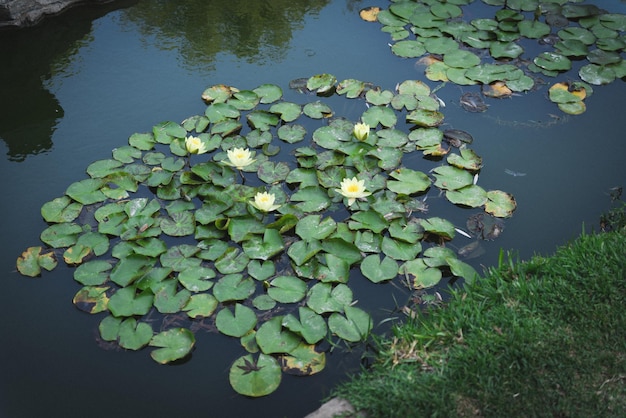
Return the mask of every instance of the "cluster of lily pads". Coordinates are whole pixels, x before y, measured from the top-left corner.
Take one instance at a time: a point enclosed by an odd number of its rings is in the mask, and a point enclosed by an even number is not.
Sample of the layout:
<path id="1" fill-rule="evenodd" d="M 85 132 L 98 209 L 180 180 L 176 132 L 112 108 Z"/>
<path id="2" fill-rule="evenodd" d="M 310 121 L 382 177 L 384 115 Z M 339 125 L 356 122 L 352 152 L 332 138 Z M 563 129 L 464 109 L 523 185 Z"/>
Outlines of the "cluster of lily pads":
<path id="1" fill-rule="evenodd" d="M 564 0 L 481 0 L 484 4 L 499 7 L 492 18 L 476 18 L 465 22 L 462 6 L 471 4 L 474 0 L 427 0 L 411 1 L 393 1 L 387 10 L 372 7 L 360 11 L 365 20 L 378 21 L 383 25 L 382 30 L 389 33 L 394 44 L 390 44 L 393 53 L 401 57 L 414 58 L 421 57 L 420 62 L 426 65 L 425 76 L 432 81 L 450 81 L 459 85 L 480 85 L 484 94 L 489 97 L 509 97 L 515 92 L 527 92 L 535 87 L 537 75 L 555 77 L 572 69 L 572 61 L 588 61 L 577 70 L 581 81 L 560 83 L 550 98 L 563 111 L 570 114 L 579 114 L 585 111 L 584 98 L 593 92 L 591 85 L 607 84 L 626 76 L 626 62 L 623 56 L 626 45 L 626 15 L 606 12 L 597 6 Z M 551 48 L 534 57 L 523 57 L 525 50 L 522 42 L 529 39 Z M 490 57 L 489 63 L 484 61 L 484 56 Z"/>
<path id="2" fill-rule="evenodd" d="M 131 350 L 155 347 L 150 356 L 161 364 L 187 357 L 196 343 L 192 327 L 155 325 L 155 314 L 184 316 L 189 323 L 206 323 L 229 337 L 239 338 L 245 353 L 230 368 L 230 383 L 238 393 L 261 397 L 277 389 L 283 371 L 305 375 L 323 370 L 326 354 L 318 349 L 321 342 L 336 338 L 351 343 L 366 339 L 373 325 L 369 314 L 355 305 L 349 280 L 369 280 L 378 284 L 398 278 L 415 290 L 435 286 L 444 276 L 473 280 L 477 272 L 444 243 L 459 233 L 470 235 L 442 217 L 426 217 L 423 199 L 431 188 L 458 206 L 484 209 L 485 217 L 509 217 L 516 207 L 514 197 L 500 190 L 485 190 L 476 183 L 482 160 L 468 146 L 470 135 L 438 129 L 444 118 L 428 86 L 421 81 L 404 81 L 393 92 L 351 78 L 338 83 L 333 75 L 322 74 L 307 78 L 302 88 L 312 94 L 304 105 L 284 100 L 280 86 L 266 84 L 249 91 L 219 84 L 208 88 L 202 96 L 207 105 L 205 112 L 178 123 L 169 121 L 156 125 L 151 132 L 133 134 L 126 145 L 114 150 L 111 158 L 91 163 L 86 170 L 89 177 L 69 185 L 64 195 L 44 204 L 40 212 L 50 226 L 41 233 L 42 246 L 28 248 L 17 260 L 17 269 L 26 276 L 36 276 L 55 267 L 60 256 L 73 270 L 73 277 L 82 287 L 74 296 L 74 305 L 91 314 L 106 313 L 99 326 L 100 338 Z M 322 98 L 334 94 L 354 99 L 365 109 L 358 121 L 337 118 Z M 406 155 L 419 157 L 414 164 L 428 164 L 434 167 L 426 173 L 402 161 Z"/>

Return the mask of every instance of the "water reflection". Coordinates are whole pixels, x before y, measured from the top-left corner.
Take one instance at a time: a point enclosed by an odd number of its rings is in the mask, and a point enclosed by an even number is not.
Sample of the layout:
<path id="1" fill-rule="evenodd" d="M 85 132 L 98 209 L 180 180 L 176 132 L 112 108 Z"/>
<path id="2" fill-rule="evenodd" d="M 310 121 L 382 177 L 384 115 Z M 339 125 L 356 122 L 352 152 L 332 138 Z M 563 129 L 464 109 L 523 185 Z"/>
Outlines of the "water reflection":
<path id="1" fill-rule="evenodd" d="M 216 62 L 215 56 L 222 52 L 227 52 L 244 61 L 251 63 L 263 64 L 282 60 L 286 55 L 294 31 L 304 27 L 304 17 L 308 14 L 315 14 L 328 4 L 330 0 L 274 0 L 270 1 L 222 0 L 207 2 L 202 0 L 184 2 L 174 1 L 159 1 L 141 2 L 135 7 L 126 11 L 122 18 L 125 25 L 133 23 L 144 36 L 155 36 L 162 49 L 178 49 L 184 65 L 191 68 L 201 67 L 213 69 Z"/>
<path id="2" fill-rule="evenodd" d="M 52 149 L 52 138 L 56 125 L 63 116 L 64 111 L 56 97 L 45 86 L 46 81 L 58 74 L 62 73 L 85 39 L 89 40 L 93 20 L 104 15 L 115 8 L 126 7 L 135 2 L 123 1 L 105 7 L 89 8 L 78 11 L 72 10 L 53 19 L 49 19 L 37 27 L 17 30 L 5 30 L 0 33 L 0 55 L 3 60 L 0 70 L 0 139 L 6 142 L 8 159 L 12 161 L 22 161 L 30 154 L 37 154 Z"/>

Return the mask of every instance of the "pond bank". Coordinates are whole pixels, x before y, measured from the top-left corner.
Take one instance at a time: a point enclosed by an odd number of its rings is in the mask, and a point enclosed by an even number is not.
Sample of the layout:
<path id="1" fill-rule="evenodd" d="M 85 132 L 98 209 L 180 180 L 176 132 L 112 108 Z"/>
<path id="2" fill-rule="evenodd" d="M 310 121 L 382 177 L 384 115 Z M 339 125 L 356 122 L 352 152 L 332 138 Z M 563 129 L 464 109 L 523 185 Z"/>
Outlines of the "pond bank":
<path id="1" fill-rule="evenodd" d="M 584 234 L 549 257 L 536 256 L 526 262 L 518 262 L 503 256 L 498 267 L 489 269 L 484 278 L 460 291 L 453 292 L 450 302 L 442 309 L 433 308 L 393 330 L 393 335 L 380 342 L 376 365 L 336 388 L 332 395 L 346 400 L 357 410 L 367 411 L 366 417 L 482 416 L 581 416 L 626 416 L 626 316 L 622 314 L 626 301 L 626 233 L 622 226 L 621 232 Z M 317 411 L 309 417 L 322 418 L 345 412 L 346 408 Z"/>

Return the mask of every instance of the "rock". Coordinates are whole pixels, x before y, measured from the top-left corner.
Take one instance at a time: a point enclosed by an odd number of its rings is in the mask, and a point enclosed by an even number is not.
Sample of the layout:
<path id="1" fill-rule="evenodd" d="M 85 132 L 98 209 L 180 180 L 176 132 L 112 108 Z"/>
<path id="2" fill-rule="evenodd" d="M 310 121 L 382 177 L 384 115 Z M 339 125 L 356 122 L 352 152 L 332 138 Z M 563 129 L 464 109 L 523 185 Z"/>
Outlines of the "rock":
<path id="1" fill-rule="evenodd" d="M 342 417 L 363 418 L 367 416 L 360 412 L 356 413 L 352 405 L 347 400 L 339 398 L 333 398 L 324 404 L 317 410 L 307 415 L 305 418 L 325 418 Z"/>
<path id="2" fill-rule="evenodd" d="M 86 4 L 104 4 L 113 0 L 0 0 L 0 28 L 17 28 L 33 26 L 40 22 L 44 17 L 56 15 L 71 7 Z"/>

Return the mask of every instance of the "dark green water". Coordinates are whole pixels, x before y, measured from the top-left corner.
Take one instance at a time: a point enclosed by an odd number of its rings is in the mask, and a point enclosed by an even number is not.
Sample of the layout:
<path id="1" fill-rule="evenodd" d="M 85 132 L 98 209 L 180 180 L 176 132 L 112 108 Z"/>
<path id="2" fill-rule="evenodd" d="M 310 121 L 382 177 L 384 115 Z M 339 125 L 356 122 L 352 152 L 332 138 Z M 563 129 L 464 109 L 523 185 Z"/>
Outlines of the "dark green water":
<path id="1" fill-rule="evenodd" d="M 247 89 L 269 82 L 282 86 L 287 100 L 298 101 L 298 94 L 287 90 L 289 80 L 324 72 L 372 82 L 390 90 L 402 79 L 425 79 L 420 68 L 389 53 L 388 35 L 358 18 L 358 10 L 371 3 L 351 0 L 250 2 L 251 1 L 167 1 L 119 2 L 106 9 L 76 9 L 33 29 L 16 32 L 0 32 L 0 179 L 2 233 L 0 323 L 2 369 L 0 375 L 0 416 L 14 418 L 48 416 L 79 417 L 178 417 L 300 417 L 315 409 L 334 384 L 359 368 L 359 354 L 335 351 L 329 355 L 327 369 L 319 375 L 303 378 L 285 376 L 279 390 L 269 397 L 252 400 L 236 395 L 227 383 L 228 367 L 241 353 L 238 342 L 213 334 L 198 333 L 196 348 L 190 361 L 174 366 L 157 366 L 146 352 L 103 351 L 95 341 L 99 319 L 77 311 L 70 301 L 79 287 L 73 280 L 71 269 L 60 267 L 38 279 L 26 279 L 15 272 L 15 259 L 27 247 L 39 244 L 39 234 L 46 226 L 38 211 L 43 203 L 63 194 L 68 185 L 85 177 L 84 169 L 93 161 L 110 157 L 111 149 L 124 145 L 131 133 L 147 131 L 163 120 L 179 121 L 205 110 L 199 94 L 208 86 L 221 83 Z M 619 80 L 609 86 L 595 88 L 584 115 L 567 117 L 545 98 L 547 89 L 521 97 L 491 102 L 485 114 L 468 114 L 457 105 L 461 90 L 450 84 L 437 93 L 448 104 L 444 110 L 446 126 L 469 131 L 476 139 L 472 147 L 485 161 L 478 183 L 486 189 L 500 189 L 514 194 L 519 206 L 499 240 L 484 243 L 488 253 L 472 261 L 477 268 L 495 264 L 499 248 L 516 249 L 522 259 L 537 253 L 546 254 L 581 232 L 581 225 L 597 226 L 600 214 L 609 207 L 609 188 L 626 184 L 626 119 L 623 114 L 626 84 Z M 393 296 L 407 298 L 402 291 L 364 284 L 355 290 L 355 298 L 380 321 L 394 304 Z M 615 0 L 601 4 L 611 11 L 626 13 L 625 3 Z M 441 213 L 461 226 L 470 212 Z M 507 176 L 505 169 L 528 173 L 522 177 Z M 431 199 L 431 214 L 439 214 L 439 203 Z"/>

